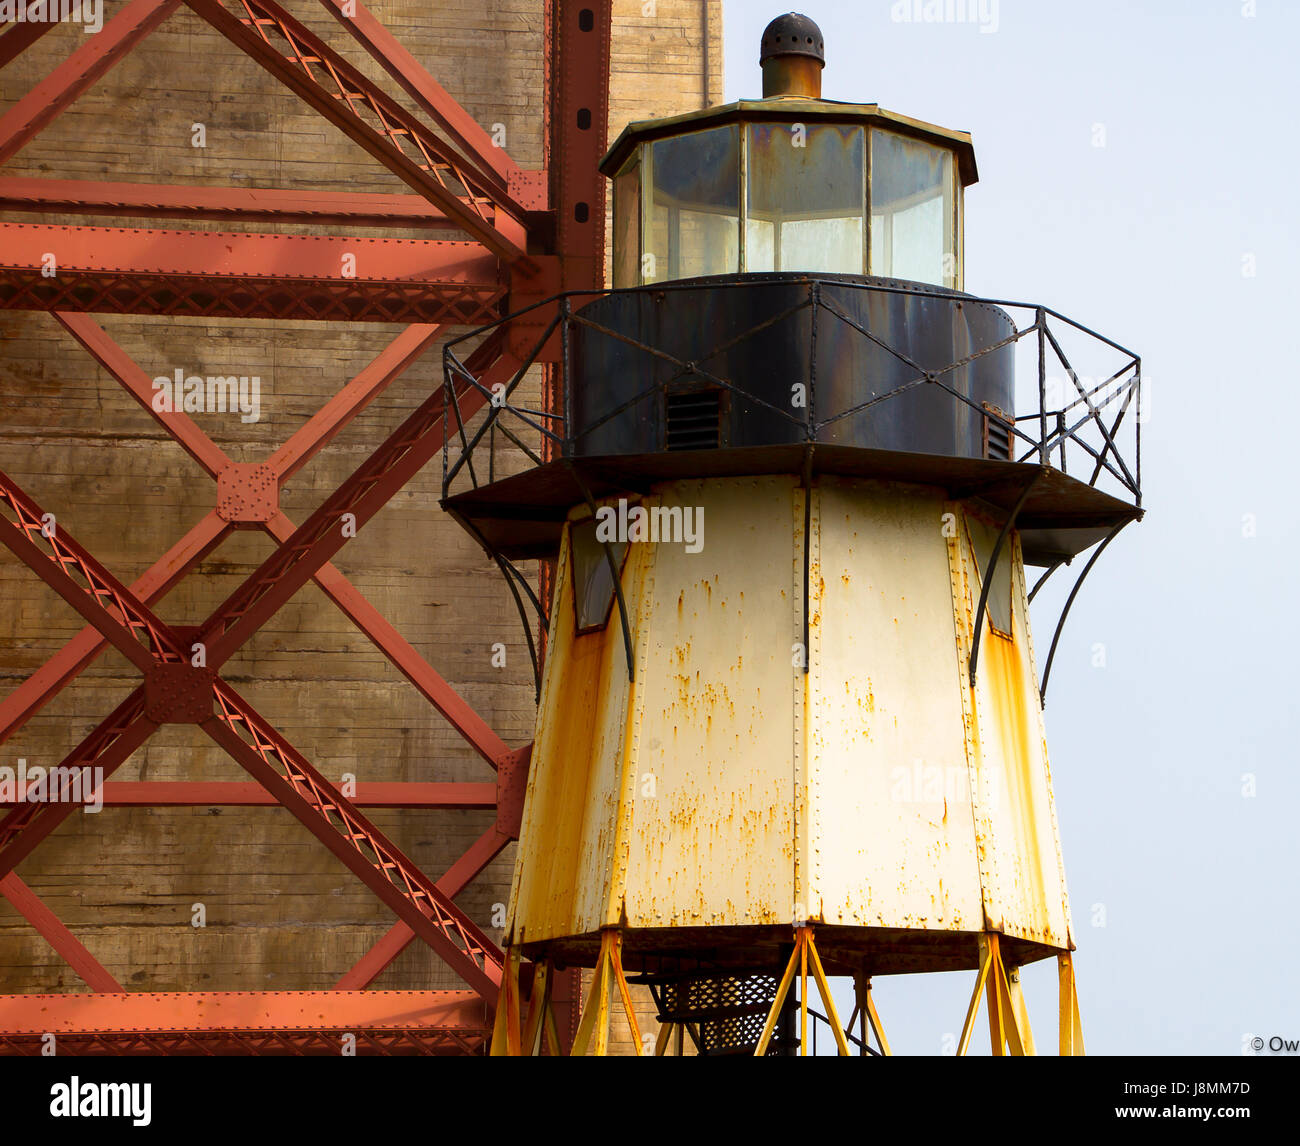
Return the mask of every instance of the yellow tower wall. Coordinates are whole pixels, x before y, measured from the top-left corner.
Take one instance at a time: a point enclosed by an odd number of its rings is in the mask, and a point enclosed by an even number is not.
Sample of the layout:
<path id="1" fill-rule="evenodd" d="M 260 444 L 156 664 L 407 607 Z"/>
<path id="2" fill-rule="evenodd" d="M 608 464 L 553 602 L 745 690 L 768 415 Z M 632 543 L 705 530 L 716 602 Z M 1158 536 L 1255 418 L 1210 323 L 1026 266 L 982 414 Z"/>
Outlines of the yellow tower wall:
<path id="1" fill-rule="evenodd" d="M 692 507 L 703 514 L 702 551 L 664 540 L 632 544 L 620 579 L 631 627 L 635 681 L 629 684 L 618 608 L 602 631 L 576 635 L 569 537 L 566 532 L 511 912 L 513 941 L 526 944 L 587 935 L 620 922 L 633 929 L 782 927 L 801 919 L 832 927 L 890 929 L 920 936 L 995 930 L 1055 949 L 1070 947 L 1068 914 L 1028 625 L 1023 568 L 1013 533 L 1005 550 L 998 631 L 986 617 L 977 682 L 966 674 L 981 574 L 973 535 L 990 545 L 998 523 L 935 489 L 828 477 L 818 480 L 809 504 L 808 673 L 802 671 L 805 492 L 794 475 L 672 482 L 657 487 L 643 505 Z"/>

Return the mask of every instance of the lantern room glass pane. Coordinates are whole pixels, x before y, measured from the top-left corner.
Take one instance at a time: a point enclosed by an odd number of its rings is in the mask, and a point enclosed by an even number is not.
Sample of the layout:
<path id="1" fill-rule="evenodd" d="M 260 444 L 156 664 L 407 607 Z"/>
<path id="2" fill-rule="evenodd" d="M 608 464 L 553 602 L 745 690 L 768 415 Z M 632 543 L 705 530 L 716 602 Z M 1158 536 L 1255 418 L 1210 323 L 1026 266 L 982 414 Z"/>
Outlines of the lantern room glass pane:
<path id="1" fill-rule="evenodd" d="M 955 234 L 956 192 L 952 152 L 890 132 L 873 131 L 871 161 L 871 274 L 954 287 L 959 283 Z"/>
<path id="2" fill-rule="evenodd" d="M 865 211 L 864 132 L 859 126 L 774 123 L 749 125 L 747 132 L 746 228 L 745 270 L 749 272 L 783 271 L 864 274 Z"/>
<path id="3" fill-rule="evenodd" d="M 646 283 L 739 271 L 739 133 L 735 125 L 658 140 L 648 146 L 650 202 L 647 213 L 646 258 L 641 269 Z"/>
<path id="4" fill-rule="evenodd" d="M 1013 608 L 1012 595 L 1013 539 L 1009 536 L 1004 542 L 992 574 L 992 581 L 987 599 L 986 614 L 992 630 L 1009 639 L 1013 638 Z M 980 591 L 1000 530 L 976 518 L 967 516 L 967 521 L 973 553 L 979 567 Z"/>
<path id="5" fill-rule="evenodd" d="M 597 539 L 597 524 L 594 517 L 571 525 L 571 567 L 573 571 L 573 585 L 576 628 L 580 634 L 604 628 L 608 624 L 616 594 L 613 575 L 610 569 L 605 544 Z M 616 565 L 621 571 L 628 550 L 628 542 L 610 543 L 610 549 Z"/>
<path id="6" fill-rule="evenodd" d="M 639 156 L 635 156 L 614 180 L 614 260 L 613 264 L 614 284 L 616 288 L 640 286 L 641 236 L 641 174 Z"/>

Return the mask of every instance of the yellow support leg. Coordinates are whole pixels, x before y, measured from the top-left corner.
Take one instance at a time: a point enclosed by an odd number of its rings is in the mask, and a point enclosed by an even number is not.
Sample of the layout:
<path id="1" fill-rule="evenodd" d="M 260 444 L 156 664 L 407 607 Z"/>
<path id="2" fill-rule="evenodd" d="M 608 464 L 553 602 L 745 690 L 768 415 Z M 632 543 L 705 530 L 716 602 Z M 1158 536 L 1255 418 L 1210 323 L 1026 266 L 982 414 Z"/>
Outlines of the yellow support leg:
<path id="1" fill-rule="evenodd" d="M 523 1031 L 521 1043 L 523 1055 L 535 1056 L 540 1053 L 540 1043 L 544 1018 L 551 1005 L 551 969 L 549 961 L 544 961 L 536 967 L 528 1017 Z"/>
<path id="2" fill-rule="evenodd" d="M 1005 1055 L 1007 1036 L 1007 1015 L 1003 1006 L 1004 994 L 1001 981 L 1003 972 L 998 950 L 998 939 L 996 933 L 988 933 L 982 941 L 989 947 L 989 967 L 986 985 L 987 1005 L 992 1053 L 996 1057 Z"/>
<path id="3" fill-rule="evenodd" d="M 663 1057 L 668 1054 L 668 1050 L 673 1033 L 678 1024 L 670 1022 L 661 1025 L 653 1052 L 655 1057 Z"/>
<path id="4" fill-rule="evenodd" d="M 976 982 L 969 1005 L 956 1053 L 960 1057 L 966 1055 L 973 1033 L 981 996 L 989 976 L 991 960 L 991 947 L 982 933 L 979 937 L 979 966 Z"/>
<path id="5" fill-rule="evenodd" d="M 808 1052 L 808 992 L 807 988 L 808 970 L 808 954 L 804 928 L 800 928 L 798 933 L 797 946 L 800 953 L 800 1011 L 801 1015 L 800 1056 L 806 1056 Z"/>
<path id="6" fill-rule="evenodd" d="M 636 1057 L 641 1057 L 646 1054 L 621 960 L 622 933 L 614 930 L 610 944 L 610 967 L 616 981 L 634 1045 Z"/>
<path id="7" fill-rule="evenodd" d="M 1058 956 L 1059 994 L 1059 1052 L 1061 1056 L 1083 1056 L 1085 1052 L 1075 976 L 1071 953 L 1065 952 Z"/>
<path id="8" fill-rule="evenodd" d="M 888 1057 L 892 1054 L 876 1009 L 871 991 L 871 983 L 868 977 L 865 984 L 865 1002 L 866 1014 L 872 1030 L 876 1035 L 882 1055 Z"/>
<path id="9" fill-rule="evenodd" d="M 778 987 L 774 1001 L 771 1007 L 760 1038 L 755 1050 L 755 1057 L 761 1057 L 766 1055 L 769 1045 L 799 962 L 802 945 L 799 935 L 799 929 L 796 929 L 796 944 Z"/>
<path id="10" fill-rule="evenodd" d="M 757 1058 L 765 1055 L 798 967 L 800 979 L 800 1055 L 808 1055 L 808 974 L 811 961 L 814 978 L 836 1040 L 838 1054 L 847 1056 L 849 1052 L 847 1040 L 839 1022 L 830 987 L 815 946 L 812 926 L 795 928 L 795 947 L 781 980 L 754 1054 Z"/>
<path id="11" fill-rule="evenodd" d="M 1006 967 L 1006 976 L 1011 1013 L 1020 1037 L 1023 1053 L 1028 1056 L 1036 1056 L 1036 1051 L 1027 1009 L 1020 980 L 1020 967 Z"/>
<path id="12" fill-rule="evenodd" d="M 521 1055 L 519 980 L 520 954 L 517 947 L 507 948 L 490 1052 L 491 1056 L 517 1056 Z"/>
<path id="13" fill-rule="evenodd" d="M 990 1032 L 993 1056 L 1003 1056 L 1009 1051 L 1012 1056 L 1023 1056 L 1029 1053 L 1027 1036 L 1027 1012 L 1023 1026 L 1019 1019 L 1012 994 L 1008 973 L 1001 955 L 999 934 L 991 932 L 984 938 L 989 950 L 989 965 L 987 986 Z"/>
<path id="14" fill-rule="evenodd" d="M 596 1037 L 594 1054 L 604 1056 L 607 1047 L 609 996 L 609 931 L 602 934 L 601 946 L 588 995 L 575 1036 L 571 1053 L 572 1058 L 585 1056 L 592 1039 L 593 1029 Z"/>
<path id="15" fill-rule="evenodd" d="M 821 997 L 826 1009 L 826 1014 L 835 1038 L 838 1055 L 846 1057 L 850 1055 L 846 1036 L 840 1025 L 833 999 L 815 944 L 811 928 L 806 928 L 807 934 L 805 947 L 812 961 L 814 974 Z"/>

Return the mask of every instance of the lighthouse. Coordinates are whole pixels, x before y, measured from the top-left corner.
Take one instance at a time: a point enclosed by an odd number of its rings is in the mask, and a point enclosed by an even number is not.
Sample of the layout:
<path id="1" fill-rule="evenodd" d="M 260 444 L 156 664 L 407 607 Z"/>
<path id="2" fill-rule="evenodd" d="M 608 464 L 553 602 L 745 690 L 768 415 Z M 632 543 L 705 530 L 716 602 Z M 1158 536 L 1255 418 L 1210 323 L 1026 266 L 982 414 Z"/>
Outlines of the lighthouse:
<path id="1" fill-rule="evenodd" d="M 550 1052 L 548 976 L 563 966 L 593 969 L 574 1052 L 604 1051 L 611 1012 L 626 1013 L 638 1051 L 806 1055 L 814 1024 L 842 1054 L 888 1054 L 888 1037 L 871 995 L 872 980 L 899 973 L 974 973 L 957 1051 L 965 1054 L 983 1008 L 995 1054 L 1036 1052 L 1018 969 L 1039 959 L 1058 961 L 1060 1053 L 1082 1053 L 1071 916 L 1041 711 L 1052 656 L 1079 583 L 1118 531 L 1142 515 L 1137 455 L 1141 365 L 1135 354 L 1043 305 L 977 298 L 964 291 L 964 193 L 978 178 L 971 137 L 872 105 L 822 99 L 825 42 L 814 22 L 794 13 L 773 21 L 761 39 L 762 98 L 627 127 L 602 161 L 613 187 L 613 289 L 560 297 L 497 325 L 534 350 L 480 420 L 453 424 L 443 501 L 509 573 L 525 557 L 554 562 L 536 726 L 506 930 L 509 955 L 494 1051 Z M 1044 656 L 1032 644 L 1029 603 L 1043 579 L 1068 566 L 1078 575 Z M 649 986 L 662 1024 L 657 1043 L 640 1039 L 628 984 Z M 448 350 L 448 405 L 479 382 L 454 343 Z M 543 409 L 522 400 L 532 363 L 550 363 L 554 384 Z M 523 471 L 505 474 L 487 456 L 511 440 L 529 456 Z M 827 980 L 853 979 L 854 1012 L 839 1015 Z M 1105 364 L 1085 373 L 1081 353 Z"/>

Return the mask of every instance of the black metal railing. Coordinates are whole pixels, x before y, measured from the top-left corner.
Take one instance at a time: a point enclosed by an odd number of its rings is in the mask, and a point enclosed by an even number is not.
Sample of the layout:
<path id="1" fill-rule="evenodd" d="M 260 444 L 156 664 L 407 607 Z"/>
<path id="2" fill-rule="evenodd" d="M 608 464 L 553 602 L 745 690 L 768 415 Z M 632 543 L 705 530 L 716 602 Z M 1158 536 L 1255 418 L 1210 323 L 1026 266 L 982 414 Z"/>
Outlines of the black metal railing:
<path id="1" fill-rule="evenodd" d="M 663 400 L 671 387 L 685 378 L 706 383 L 791 424 L 807 442 L 816 442 L 824 430 L 925 386 L 988 419 L 991 410 L 951 384 L 955 372 L 1008 347 L 1033 346 L 1035 393 L 1022 386 L 1016 397 L 1019 413 L 995 411 L 996 433 L 1006 440 L 1009 461 L 1039 463 L 1086 482 L 1141 506 L 1141 360 L 1132 351 L 1054 310 L 1038 304 L 974 298 L 939 289 L 802 276 L 797 282 L 805 297 L 689 360 L 583 315 L 580 305 L 613 295 L 702 289 L 700 281 L 596 292 L 567 292 L 509 315 L 446 344 L 443 357 L 446 394 L 443 497 L 450 496 L 463 475 L 474 488 L 499 474 L 498 450 L 515 449 L 534 464 L 575 456 L 584 438 L 637 405 Z M 812 314 L 811 335 L 816 341 L 819 321 L 843 325 L 902 363 L 912 375 L 891 389 L 838 409 L 827 409 L 817 386 L 815 354 L 809 356 L 805 406 L 797 411 L 779 406 L 740 379 L 719 375 L 708 368 L 709 361 L 806 309 Z M 860 291 L 982 303 L 1002 309 L 1012 321 L 1012 332 L 939 368 L 927 369 L 848 313 L 824 288 Z M 572 332 L 583 327 L 667 365 L 672 371 L 580 428 L 573 423 L 575 376 L 571 353 Z M 484 334 L 546 312 L 554 309 L 534 343 L 508 380 L 489 390 L 460 357 L 463 345 Z M 525 405 L 515 397 L 545 346 L 559 344 L 559 392 L 553 409 Z M 1080 368 L 1079 354 L 1102 348 L 1120 360 L 1091 375 Z M 770 284 L 731 279 L 717 289 L 736 290 Z M 468 398 L 482 399 L 484 416 L 470 416 Z M 1067 337 L 1082 338 L 1085 346 L 1066 353 Z"/>

